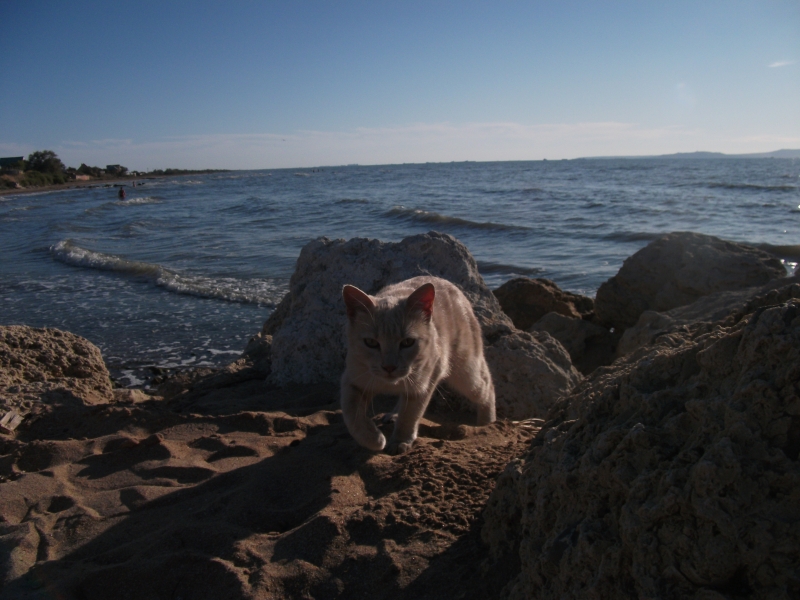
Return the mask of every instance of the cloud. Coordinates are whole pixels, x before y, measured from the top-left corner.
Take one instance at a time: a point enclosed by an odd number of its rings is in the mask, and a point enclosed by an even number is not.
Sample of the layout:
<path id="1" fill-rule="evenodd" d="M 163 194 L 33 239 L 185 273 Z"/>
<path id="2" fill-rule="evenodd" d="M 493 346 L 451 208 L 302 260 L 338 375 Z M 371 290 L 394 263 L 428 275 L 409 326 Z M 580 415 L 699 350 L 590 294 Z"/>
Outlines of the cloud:
<path id="1" fill-rule="evenodd" d="M 697 150 L 714 150 L 731 153 L 768 151 L 781 147 L 800 146 L 800 138 L 784 137 L 737 138 L 679 126 L 648 127 L 641 124 L 609 121 L 528 125 L 514 122 L 425 123 L 336 131 L 301 130 L 289 133 L 222 134 L 175 137 L 141 141 L 129 139 L 76 140 L 63 142 L 52 147 L 67 165 L 76 166 L 83 162 L 90 165 L 123 164 L 131 169 L 148 170 L 159 168 L 220 168 L 243 169 L 288 168 L 351 164 L 384 164 L 461 161 L 465 160 L 486 161 L 554 159 L 596 156 L 648 155 Z M 26 155 L 37 148 L 20 145 L 3 145 L 0 140 L 0 148 L 19 149 L 2 155 Z"/>
<path id="2" fill-rule="evenodd" d="M 335 131 L 304 130 L 283 134 L 269 133 L 200 135 L 136 141 L 130 139 L 65 141 L 53 148 L 67 165 L 121 163 L 132 169 L 175 168 L 220 168 L 253 169 L 352 164 L 384 164 L 408 162 L 442 162 L 468 160 L 484 161 L 571 158 L 595 155 L 650 154 L 682 148 L 680 139 L 693 135 L 682 127 L 647 128 L 634 123 L 606 122 L 526 125 L 512 122 L 454 123 L 442 122 Z"/>
<path id="3" fill-rule="evenodd" d="M 796 60 L 783 60 L 781 61 L 777 61 L 772 63 L 767 66 L 770 68 L 777 68 L 791 65 L 795 64 Z"/>

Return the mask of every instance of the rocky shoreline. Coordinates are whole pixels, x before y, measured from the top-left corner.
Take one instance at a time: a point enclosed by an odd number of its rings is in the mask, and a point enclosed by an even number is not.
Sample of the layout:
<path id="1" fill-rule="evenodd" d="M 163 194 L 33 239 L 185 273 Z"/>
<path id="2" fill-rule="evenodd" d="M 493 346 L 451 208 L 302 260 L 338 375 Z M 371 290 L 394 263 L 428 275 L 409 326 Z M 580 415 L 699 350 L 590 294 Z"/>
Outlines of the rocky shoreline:
<path id="1" fill-rule="evenodd" d="M 694 233 L 667 234 L 628 259 L 592 300 L 564 292 L 547 280 L 517 279 L 492 292 L 486 287 L 468 250 L 453 237 L 433 232 L 396 242 L 318 239 L 303 248 L 287 295 L 238 360 L 221 370 L 200 369 L 178 373 L 152 391 L 113 389 L 99 350 L 81 337 L 55 330 L 0 326 L 0 409 L 25 417 L 17 427 L 0 431 L 0 598 L 131 598 L 563 598 L 794 598 L 800 589 L 800 274 L 788 275 L 779 259 L 758 249 Z M 416 447 L 401 458 L 371 453 L 355 445 L 340 420 L 337 383 L 343 364 L 341 285 L 348 282 L 372 294 L 385 285 L 421 274 L 437 275 L 458 284 L 473 304 L 483 331 L 498 398 L 498 423 L 479 429 L 460 398 L 442 389 L 425 418 Z M 392 406 L 379 398 L 373 406 L 376 418 Z"/>

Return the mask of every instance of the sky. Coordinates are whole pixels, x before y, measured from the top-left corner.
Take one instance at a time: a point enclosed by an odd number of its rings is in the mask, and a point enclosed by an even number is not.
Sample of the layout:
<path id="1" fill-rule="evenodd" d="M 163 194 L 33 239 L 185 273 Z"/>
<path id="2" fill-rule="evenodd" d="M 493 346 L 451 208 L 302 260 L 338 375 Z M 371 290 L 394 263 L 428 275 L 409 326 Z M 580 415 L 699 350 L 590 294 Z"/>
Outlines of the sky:
<path id="1" fill-rule="evenodd" d="M 0 156 L 27 155 L 36 150 L 53 149 L 68 166 L 122 164 L 130 169 L 179 168 L 255 169 L 414 162 L 529 160 L 707 151 L 746 153 L 800 147 L 800 4 L 797 0 L 719 1 L 591 1 L 393 2 L 251 1 L 60 2 L 0 0 Z"/>

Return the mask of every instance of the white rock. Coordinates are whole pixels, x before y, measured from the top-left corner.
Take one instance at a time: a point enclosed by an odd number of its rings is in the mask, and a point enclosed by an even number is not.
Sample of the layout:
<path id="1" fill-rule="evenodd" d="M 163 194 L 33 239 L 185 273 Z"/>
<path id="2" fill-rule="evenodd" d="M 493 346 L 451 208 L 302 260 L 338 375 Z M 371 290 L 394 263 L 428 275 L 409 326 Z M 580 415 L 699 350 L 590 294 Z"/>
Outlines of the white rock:
<path id="1" fill-rule="evenodd" d="M 288 298 L 281 303 L 281 319 L 273 319 L 267 324 L 272 337 L 270 382 L 281 386 L 338 381 L 344 368 L 345 346 L 344 334 L 345 313 L 341 292 L 343 284 L 351 284 L 373 295 L 387 285 L 420 275 L 431 275 L 444 278 L 460 287 L 472 304 L 487 341 L 486 358 L 497 381 L 498 415 L 518 418 L 542 416 L 555 398 L 568 392 L 580 378 L 561 345 L 550 337 L 536 337 L 516 330 L 479 274 L 475 260 L 464 245 L 451 236 L 435 232 L 409 237 L 395 244 L 372 239 L 355 238 L 348 241 L 323 238 L 310 242 L 302 250 L 290 283 Z"/>

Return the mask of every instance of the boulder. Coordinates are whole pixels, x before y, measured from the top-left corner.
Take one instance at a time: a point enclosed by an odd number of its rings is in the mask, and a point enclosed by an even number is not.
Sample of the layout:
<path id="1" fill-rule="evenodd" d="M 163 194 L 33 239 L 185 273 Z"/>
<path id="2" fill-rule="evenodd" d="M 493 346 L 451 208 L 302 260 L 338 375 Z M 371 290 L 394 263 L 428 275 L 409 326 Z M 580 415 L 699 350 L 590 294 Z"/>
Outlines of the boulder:
<path id="1" fill-rule="evenodd" d="M 508 465 L 487 504 L 482 535 L 490 550 L 489 570 L 495 565 L 520 565 L 502 594 L 510 598 L 792 598 L 800 591 L 800 309 L 800 300 L 791 299 L 780 304 L 763 305 L 748 314 L 736 314 L 710 329 L 697 332 L 688 329 L 657 340 L 633 356 L 617 360 L 611 368 L 600 368 L 558 404 L 525 453 Z"/>
<path id="2" fill-rule="evenodd" d="M 552 312 L 574 318 L 585 318 L 590 317 L 594 310 L 593 299 L 561 290 L 555 283 L 549 280 L 540 278 L 534 279 L 520 277 L 508 281 L 494 291 L 502 309 L 511 319 L 518 329 L 527 330 L 545 315 Z"/>
<path id="3" fill-rule="evenodd" d="M 467 296 L 484 331 L 487 360 L 495 378 L 498 410 L 499 415 L 540 416 L 554 400 L 565 393 L 580 380 L 580 375 L 571 364 L 566 353 L 555 340 L 527 334 L 516 330 L 479 274 L 475 260 L 464 245 L 451 236 L 435 232 L 411 236 L 395 244 L 372 239 L 355 238 L 348 241 L 323 238 L 310 242 L 302 250 L 290 282 L 290 291 L 264 326 L 260 339 L 265 341 L 272 335 L 269 353 L 270 369 L 269 382 L 279 386 L 339 381 L 344 368 L 345 346 L 344 334 L 345 312 L 341 294 L 342 285 L 349 283 L 373 295 L 387 285 L 420 275 L 438 276 L 455 283 Z M 511 345 L 520 353 L 516 360 L 507 359 Z M 524 387 L 512 382 L 515 378 L 526 382 Z"/>
<path id="4" fill-rule="evenodd" d="M 19 409 L 25 412 L 37 401 L 56 401 L 60 399 L 78 399 L 85 404 L 102 404 L 110 402 L 113 398 L 110 378 L 99 349 L 87 340 L 71 333 L 53 329 L 39 329 L 23 326 L 0 326 L 0 405 L 4 410 Z"/>
<path id="5" fill-rule="evenodd" d="M 796 275 L 791 277 L 774 280 L 762 286 L 733 291 L 724 291 L 702 297 L 691 304 L 673 309 L 662 313 L 648 310 L 641 314 L 635 326 L 626 329 L 617 345 L 616 354 L 619 357 L 627 355 L 651 343 L 660 336 L 666 335 L 690 327 L 697 329 L 700 324 L 710 324 L 728 319 L 732 313 L 747 314 L 758 307 L 783 302 L 791 298 L 800 298 L 800 276 Z"/>
<path id="6" fill-rule="evenodd" d="M 618 337 L 605 328 L 583 319 L 572 318 L 555 312 L 551 312 L 542 317 L 528 330 L 532 333 L 538 331 L 548 333 L 562 344 L 569 354 L 572 362 L 579 371 L 584 374 L 589 374 L 598 367 L 610 364 L 615 358 L 614 351 Z"/>
<path id="7" fill-rule="evenodd" d="M 627 259 L 618 273 L 599 287 L 595 301 L 596 318 L 604 325 L 620 330 L 633 326 L 644 311 L 651 310 L 662 312 L 692 303 L 699 298 L 716 292 L 741 289 L 762 285 L 773 279 L 786 276 L 786 271 L 780 260 L 767 252 L 742 244 L 727 241 L 711 236 L 688 232 L 678 232 L 662 236 Z"/>
<path id="8" fill-rule="evenodd" d="M 568 353 L 556 339 L 544 331 L 529 332 L 513 331 L 496 339 L 485 347 L 485 356 L 493 375 L 496 397 L 497 416 L 518 420 L 544 416 L 560 397 L 573 388 L 582 378 L 573 366 Z"/>

